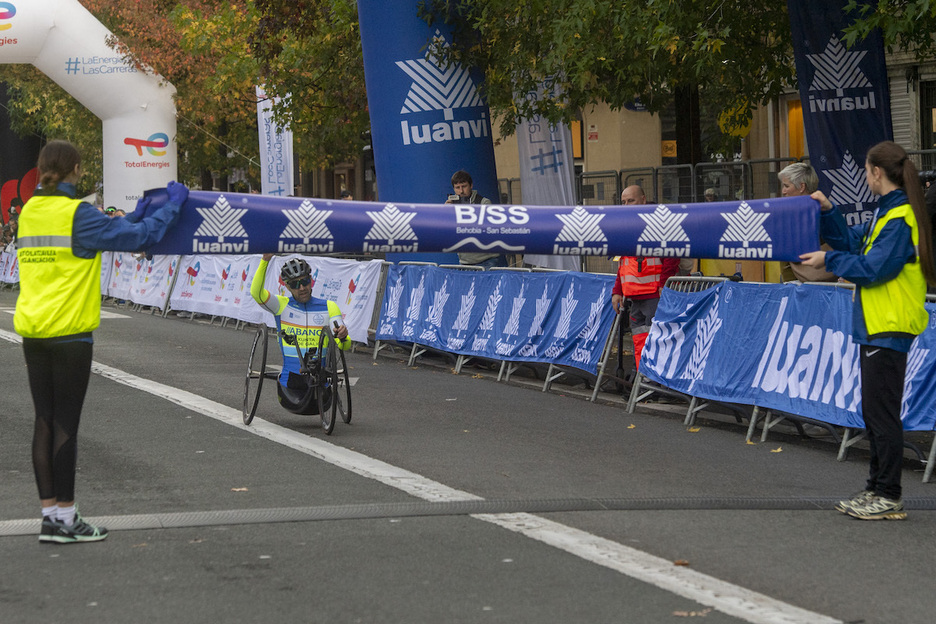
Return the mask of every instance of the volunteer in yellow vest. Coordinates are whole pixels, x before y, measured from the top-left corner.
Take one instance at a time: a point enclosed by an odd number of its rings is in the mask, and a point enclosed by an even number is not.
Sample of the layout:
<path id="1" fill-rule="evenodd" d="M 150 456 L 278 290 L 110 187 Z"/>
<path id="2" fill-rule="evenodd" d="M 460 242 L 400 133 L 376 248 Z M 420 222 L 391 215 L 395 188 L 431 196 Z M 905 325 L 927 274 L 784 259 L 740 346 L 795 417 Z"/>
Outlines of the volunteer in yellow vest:
<path id="1" fill-rule="evenodd" d="M 625 299 L 631 302 L 629 313 L 630 326 L 634 348 L 635 366 L 639 367 L 643 347 L 648 337 L 661 295 L 661 291 L 669 277 L 676 275 L 680 270 L 680 260 L 675 258 L 633 257 L 621 257 L 617 279 L 612 290 L 612 304 L 615 314 L 621 313 Z M 644 191 L 639 185 L 631 185 L 622 190 L 621 205 L 645 205 L 647 201 Z"/>
<path id="2" fill-rule="evenodd" d="M 801 255 L 802 264 L 816 268 L 823 268 L 855 284 L 852 324 L 853 340 L 860 345 L 860 369 L 862 392 L 862 414 L 869 436 L 871 451 L 870 474 L 864 490 L 835 506 L 838 511 L 863 520 L 904 519 L 906 515 L 902 501 L 901 478 L 903 451 L 903 425 L 900 417 L 907 357 L 913 341 L 927 326 L 930 317 L 924 307 L 927 283 L 936 284 L 930 225 L 916 168 L 902 147 L 888 140 L 874 146 L 867 152 L 865 169 L 868 186 L 880 199 L 871 221 L 849 228 L 839 210 L 835 209 L 823 193 L 818 191 L 811 195 L 821 206 L 820 230 L 823 238 L 834 251 L 817 251 Z"/>
<path id="3" fill-rule="evenodd" d="M 108 530 L 85 523 L 76 511 L 74 491 L 77 449 L 76 438 L 92 360 L 92 332 L 100 323 L 101 250 L 139 251 L 159 241 L 178 218 L 180 209 L 189 192 L 185 186 L 171 182 L 167 188 L 170 201 L 158 210 L 146 212 L 150 201 L 142 199 L 131 217 L 109 218 L 90 204 L 76 199 L 76 185 L 81 175 L 80 155 L 75 147 L 66 141 L 52 141 L 41 150 L 38 162 L 40 186 L 21 211 L 17 254 L 21 286 L 14 317 L 15 330 L 23 337 L 23 348 L 36 417 L 32 449 L 33 464 L 42 510 L 40 543 L 67 543 L 97 541 L 106 538 Z"/>

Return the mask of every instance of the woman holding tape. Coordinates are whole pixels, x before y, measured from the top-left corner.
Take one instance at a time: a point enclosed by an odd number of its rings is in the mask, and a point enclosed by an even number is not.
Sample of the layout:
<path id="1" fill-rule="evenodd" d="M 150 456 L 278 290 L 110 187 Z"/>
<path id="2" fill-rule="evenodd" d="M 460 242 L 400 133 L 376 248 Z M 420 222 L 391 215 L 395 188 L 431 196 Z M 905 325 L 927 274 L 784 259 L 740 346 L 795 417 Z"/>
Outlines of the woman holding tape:
<path id="1" fill-rule="evenodd" d="M 874 146 L 867 153 L 865 166 L 867 185 L 880 199 L 871 221 L 849 228 L 843 216 L 819 190 L 811 195 L 821 206 L 820 233 L 834 251 L 817 251 L 801 255 L 803 265 L 825 269 L 855 284 L 852 333 L 854 341 L 860 345 L 860 369 L 862 389 L 862 413 L 871 446 L 870 473 L 865 489 L 849 500 L 840 501 L 835 507 L 838 511 L 863 520 L 901 520 L 907 518 L 902 501 L 901 478 L 903 451 L 903 426 L 900 416 L 907 356 L 915 337 L 926 328 L 929 318 L 924 306 L 927 283 L 936 284 L 930 225 L 916 168 L 903 148 L 887 140 Z"/>

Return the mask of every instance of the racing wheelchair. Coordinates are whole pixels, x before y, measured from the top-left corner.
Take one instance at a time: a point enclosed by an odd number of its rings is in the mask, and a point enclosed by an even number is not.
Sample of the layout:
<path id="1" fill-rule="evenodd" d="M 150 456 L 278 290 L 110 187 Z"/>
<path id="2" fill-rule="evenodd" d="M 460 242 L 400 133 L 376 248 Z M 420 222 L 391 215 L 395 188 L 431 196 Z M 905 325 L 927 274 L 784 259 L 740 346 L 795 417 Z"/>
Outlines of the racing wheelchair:
<path id="1" fill-rule="evenodd" d="M 324 432 L 328 435 L 332 433 L 338 415 L 346 423 L 350 423 L 352 414 L 350 384 L 344 352 L 340 349 L 331 328 L 326 324 L 320 332 L 317 344 L 303 355 L 295 336 L 281 331 L 273 332 L 263 325 L 259 328 L 253 340 L 247 367 L 242 415 L 244 424 L 249 426 L 256 413 L 264 381 L 269 379 L 276 383 L 279 400 L 283 407 L 293 413 L 310 415 L 319 414 Z M 300 387 L 283 387 L 278 380 L 283 367 L 267 364 L 268 345 L 270 333 L 296 349 L 300 364 Z"/>

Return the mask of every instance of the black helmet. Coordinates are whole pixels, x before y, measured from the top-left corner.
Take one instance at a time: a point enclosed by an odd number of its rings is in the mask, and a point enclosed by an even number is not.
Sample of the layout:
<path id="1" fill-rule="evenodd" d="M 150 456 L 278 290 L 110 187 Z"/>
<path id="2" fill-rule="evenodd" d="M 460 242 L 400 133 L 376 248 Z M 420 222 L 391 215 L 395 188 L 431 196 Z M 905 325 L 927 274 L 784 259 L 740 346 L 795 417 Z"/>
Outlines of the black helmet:
<path id="1" fill-rule="evenodd" d="M 305 260 L 294 258 L 287 261 L 283 266 L 281 270 L 281 279 L 286 282 L 309 276 L 311 275 L 311 269 L 308 263 Z"/>

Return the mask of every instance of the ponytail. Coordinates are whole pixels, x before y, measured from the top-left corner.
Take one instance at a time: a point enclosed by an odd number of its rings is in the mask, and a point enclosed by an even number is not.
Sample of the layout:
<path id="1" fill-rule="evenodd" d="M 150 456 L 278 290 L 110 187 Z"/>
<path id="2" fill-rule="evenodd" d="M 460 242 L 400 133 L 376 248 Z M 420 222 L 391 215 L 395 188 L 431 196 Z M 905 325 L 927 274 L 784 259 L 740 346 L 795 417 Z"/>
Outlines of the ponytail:
<path id="1" fill-rule="evenodd" d="M 877 144 L 868 150 L 866 157 L 867 162 L 881 169 L 890 181 L 903 189 L 906 193 L 917 223 L 919 237 L 917 251 L 922 273 L 928 285 L 936 286 L 936 265 L 934 265 L 934 253 L 931 222 L 925 204 L 923 189 L 916 166 L 902 147 L 891 141 L 886 141 Z"/>

